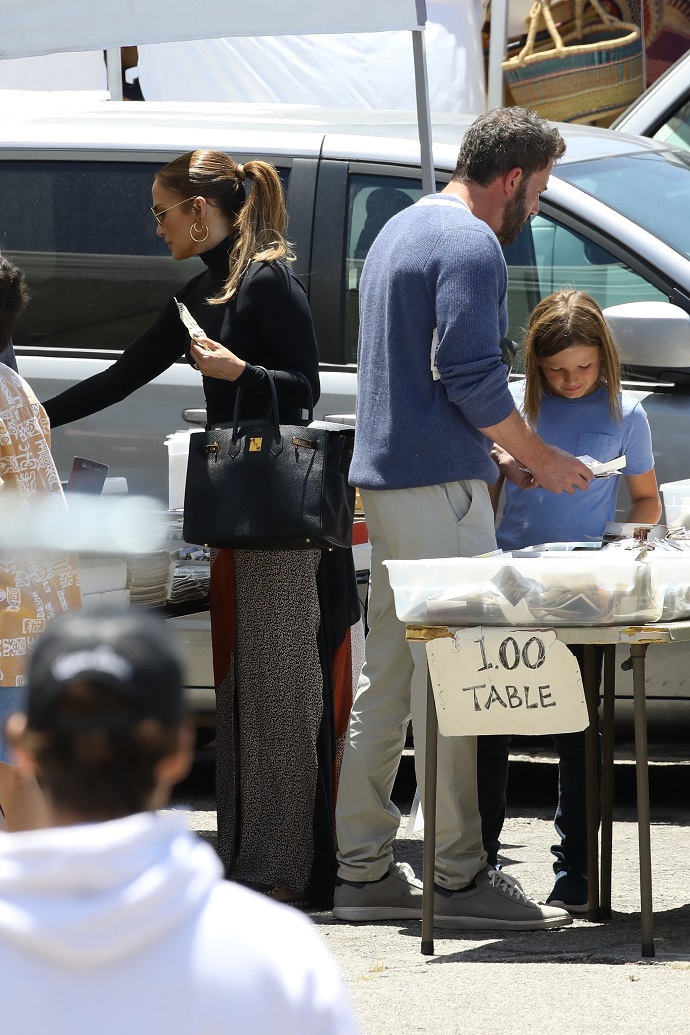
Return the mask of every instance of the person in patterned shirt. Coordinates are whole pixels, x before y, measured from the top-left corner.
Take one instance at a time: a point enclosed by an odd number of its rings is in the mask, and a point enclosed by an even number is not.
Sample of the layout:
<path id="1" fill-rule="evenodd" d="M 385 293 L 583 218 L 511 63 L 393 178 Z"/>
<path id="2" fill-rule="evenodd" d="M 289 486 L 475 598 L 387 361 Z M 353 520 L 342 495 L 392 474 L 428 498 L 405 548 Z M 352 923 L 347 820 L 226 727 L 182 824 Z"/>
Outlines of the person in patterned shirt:
<path id="1" fill-rule="evenodd" d="M 77 557 L 63 552 L 12 550 L 12 544 L 3 540 L 0 549 L 0 811 L 0 824 L 11 830 L 31 829 L 45 825 L 46 815 L 42 795 L 35 779 L 21 774 L 13 762 L 5 738 L 5 721 L 23 702 L 26 661 L 36 639 L 51 619 L 81 606 Z M 59 476 L 50 452 L 50 428 L 47 414 L 30 387 L 17 372 L 0 362 L 0 501 L 11 494 L 20 508 L 29 509 L 36 494 L 51 494 L 56 510 L 66 506 Z M 0 255 L 0 355 L 8 344 L 16 318 L 27 304 L 29 295 L 22 271 Z"/>

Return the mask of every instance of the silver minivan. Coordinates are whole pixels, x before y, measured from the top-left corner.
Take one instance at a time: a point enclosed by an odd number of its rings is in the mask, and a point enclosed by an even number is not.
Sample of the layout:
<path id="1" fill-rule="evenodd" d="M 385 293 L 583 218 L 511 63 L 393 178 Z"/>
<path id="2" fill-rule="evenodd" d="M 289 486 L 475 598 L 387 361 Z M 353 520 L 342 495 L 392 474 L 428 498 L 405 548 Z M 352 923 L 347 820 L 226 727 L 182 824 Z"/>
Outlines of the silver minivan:
<path id="1" fill-rule="evenodd" d="M 338 111 L 266 105 L 121 103 L 102 101 L 64 111 L 5 111 L 0 120 L 0 247 L 25 269 L 34 299 L 16 327 L 15 343 L 20 369 L 43 400 L 106 366 L 154 317 L 173 292 L 197 271 L 199 259 L 175 263 L 156 235 L 150 208 L 150 185 L 157 170 L 173 156 L 197 147 L 225 149 L 240 161 L 259 156 L 277 165 L 285 188 L 298 273 L 309 295 L 321 356 L 323 389 L 317 415 L 352 414 L 355 406 L 359 276 L 371 242 L 389 217 L 422 197 L 419 148 L 415 113 Z M 659 482 L 690 477 L 686 443 L 690 404 L 690 154 L 648 139 L 584 126 L 561 126 L 569 150 L 554 172 L 540 212 L 506 251 L 512 338 L 519 339 L 528 314 L 540 298 L 566 283 L 590 291 L 606 309 L 616 329 L 631 387 L 643 398 L 652 426 Z M 151 492 L 167 502 L 166 435 L 204 421 L 200 375 L 182 361 L 117 406 L 54 432 L 54 452 L 63 476 L 77 454 L 110 464 L 110 475 L 127 477 L 130 492 Z M 206 614 L 177 619 L 188 649 L 190 691 L 210 702 L 212 683 Z M 688 668 L 665 656 L 663 672 L 656 671 L 653 650 L 648 664 L 650 705 L 670 714 L 690 696 Z M 450 179 L 468 117 L 446 115 L 434 121 L 434 159 L 439 187 Z"/>

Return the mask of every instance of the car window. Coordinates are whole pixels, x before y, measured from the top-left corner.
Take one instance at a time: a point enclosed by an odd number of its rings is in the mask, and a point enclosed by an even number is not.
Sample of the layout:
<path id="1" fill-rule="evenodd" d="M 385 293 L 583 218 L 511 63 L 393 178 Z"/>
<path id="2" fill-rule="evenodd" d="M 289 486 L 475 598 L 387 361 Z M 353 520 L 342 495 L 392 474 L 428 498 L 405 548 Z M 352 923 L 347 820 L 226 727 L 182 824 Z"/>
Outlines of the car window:
<path id="1" fill-rule="evenodd" d="M 684 150 L 665 151 L 609 156 L 605 158 L 559 165 L 558 178 L 570 183 L 623 215 L 636 225 L 647 230 L 686 257 L 690 259 L 690 154 Z"/>
<path id="2" fill-rule="evenodd" d="M 511 338 L 521 342 L 529 314 L 540 300 L 560 288 L 571 287 L 585 291 L 592 295 L 602 308 L 633 301 L 667 301 L 669 297 L 599 245 L 541 212 L 525 225 L 515 242 L 503 248 L 509 272 L 508 305 Z"/>
<path id="3" fill-rule="evenodd" d="M 147 327 L 176 289 L 204 267 L 197 257 L 179 263 L 172 259 L 162 239 L 156 236 L 156 226 L 151 211 L 151 183 L 164 162 L 148 163 L 104 161 L 22 160 L 0 162 L 0 248 L 24 270 L 33 301 L 19 320 L 14 335 L 15 345 L 57 348 L 68 350 L 120 350 Z M 284 186 L 287 182 L 287 171 L 281 170 Z"/>
<path id="4" fill-rule="evenodd" d="M 373 241 L 385 224 L 391 217 L 417 201 L 422 195 L 421 181 L 401 177 L 361 174 L 354 174 L 349 177 L 345 250 L 345 316 L 344 321 L 345 363 L 356 363 L 359 319 L 358 310 L 359 282 L 364 261 Z"/>
<path id="5" fill-rule="evenodd" d="M 667 144 L 690 149 L 690 99 L 669 117 L 653 134 L 653 138 Z"/>

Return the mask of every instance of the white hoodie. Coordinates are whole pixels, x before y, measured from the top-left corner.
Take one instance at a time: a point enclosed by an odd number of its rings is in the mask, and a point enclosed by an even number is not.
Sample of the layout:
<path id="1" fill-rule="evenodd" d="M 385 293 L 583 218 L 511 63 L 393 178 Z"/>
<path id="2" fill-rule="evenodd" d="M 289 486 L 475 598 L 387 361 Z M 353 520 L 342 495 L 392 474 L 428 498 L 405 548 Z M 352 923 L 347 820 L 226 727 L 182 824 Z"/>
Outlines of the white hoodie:
<path id="1" fill-rule="evenodd" d="M 2 1030 L 31 1035 L 255 1035 L 357 1035 L 336 964 L 309 921 L 295 911 L 221 879 L 221 865 L 211 848 L 187 830 L 184 815 L 143 813 L 119 820 L 11 834 L 0 834 L 0 1014 Z"/>

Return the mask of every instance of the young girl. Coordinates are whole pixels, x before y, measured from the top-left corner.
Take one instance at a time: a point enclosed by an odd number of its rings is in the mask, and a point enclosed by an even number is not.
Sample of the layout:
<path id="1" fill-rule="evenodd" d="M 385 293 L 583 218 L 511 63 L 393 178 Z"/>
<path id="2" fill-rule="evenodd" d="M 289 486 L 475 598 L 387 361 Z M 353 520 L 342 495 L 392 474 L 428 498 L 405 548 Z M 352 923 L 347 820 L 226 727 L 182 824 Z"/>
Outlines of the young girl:
<path id="1" fill-rule="evenodd" d="M 648 421 L 641 404 L 632 395 L 621 391 L 619 356 L 599 305 L 586 292 L 562 289 L 541 300 L 529 319 L 525 348 L 525 380 L 511 386 L 517 407 L 545 441 L 576 455 L 607 462 L 625 454 L 626 464 L 622 471 L 630 499 L 628 522 L 655 523 L 661 514 Z M 619 479 L 614 476 L 591 480 L 587 492 L 557 495 L 536 487 L 526 491 L 509 482 L 505 483 L 505 506 L 497 533 L 498 546 L 505 551 L 553 541 L 582 541 L 602 536 L 606 523 L 614 518 Z M 560 843 L 552 847 L 556 883 L 547 902 L 578 914 L 587 910 L 585 776 L 585 733 L 558 734 L 553 738 L 559 758 L 559 793 L 555 824 Z M 491 865 L 495 865 L 505 808 L 509 737 L 479 738 L 478 763 L 479 800 L 484 841 Z M 503 485 L 501 478 L 491 490 L 495 508 Z M 571 647 L 579 662 L 582 669 L 582 648 Z"/>

